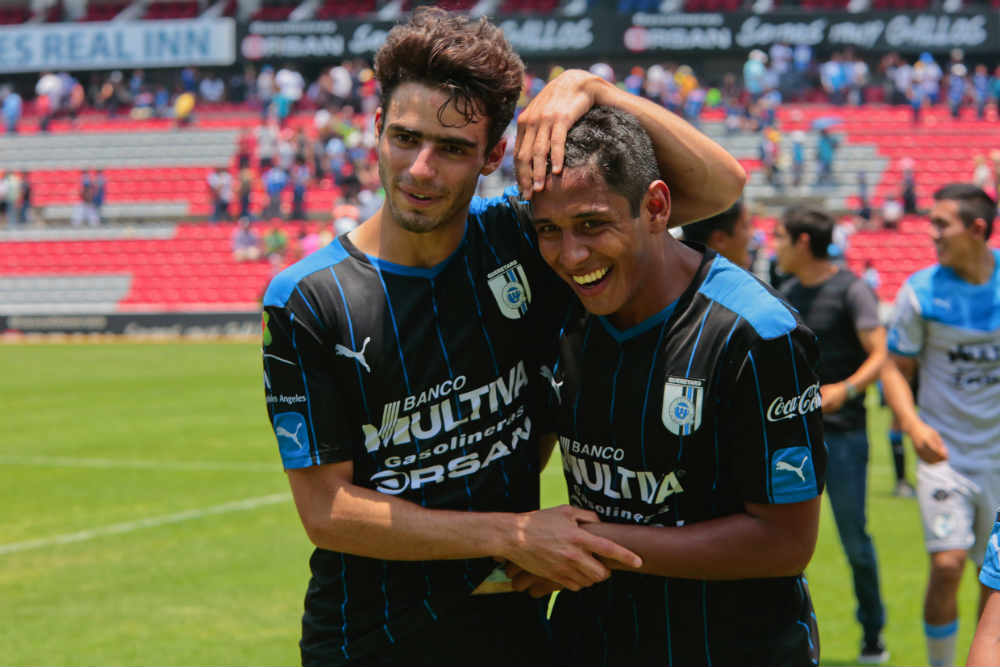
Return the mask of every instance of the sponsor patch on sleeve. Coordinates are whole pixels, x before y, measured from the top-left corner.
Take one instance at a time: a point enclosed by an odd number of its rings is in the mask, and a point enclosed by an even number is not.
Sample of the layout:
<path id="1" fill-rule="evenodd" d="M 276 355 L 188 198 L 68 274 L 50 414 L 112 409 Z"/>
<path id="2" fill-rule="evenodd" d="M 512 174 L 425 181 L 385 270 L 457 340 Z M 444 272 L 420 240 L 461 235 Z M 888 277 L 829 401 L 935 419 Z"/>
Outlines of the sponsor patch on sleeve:
<path id="1" fill-rule="evenodd" d="M 811 450 L 805 446 L 795 446 L 776 450 L 772 455 L 770 477 L 771 496 L 774 503 L 788 503 L 799 502 L 813 498 L 817 495 L 817 485 Z"/>
<path id="2" fill-rule="evenodd" d="M 273 426 L 283 464 L 286 469 L 307 467 L 311 464 L 310 445 L 308 431 L 308 426 L 303 415 L 297 412 L 282 412 L 274 415 Z"/>

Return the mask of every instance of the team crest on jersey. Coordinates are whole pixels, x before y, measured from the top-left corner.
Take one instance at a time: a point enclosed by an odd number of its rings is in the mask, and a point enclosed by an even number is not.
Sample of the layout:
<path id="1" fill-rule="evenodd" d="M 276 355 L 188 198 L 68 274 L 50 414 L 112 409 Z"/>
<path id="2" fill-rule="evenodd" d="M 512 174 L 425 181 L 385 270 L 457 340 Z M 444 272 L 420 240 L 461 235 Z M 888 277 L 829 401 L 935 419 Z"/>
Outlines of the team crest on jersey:
<path id="1" fill-rule="evenodd" d="M 526 312 L 531 300 L 531 292 L 529 282 L 526 274 L 519 262 L 513 261 L 488 274 L 488 284 L 496 300 L 501 313 L 509 319 L 520 319 Z"/>
<path id="2" fill-rule="evenodd" d="M 668 377 L 664 385 L 662 409 L 661 414 L 663 424 L 670 432 L 676 435 L 689 435 L 698 429 L 701 424 L 703 399 L 704 380 L 675 377 Z"/>

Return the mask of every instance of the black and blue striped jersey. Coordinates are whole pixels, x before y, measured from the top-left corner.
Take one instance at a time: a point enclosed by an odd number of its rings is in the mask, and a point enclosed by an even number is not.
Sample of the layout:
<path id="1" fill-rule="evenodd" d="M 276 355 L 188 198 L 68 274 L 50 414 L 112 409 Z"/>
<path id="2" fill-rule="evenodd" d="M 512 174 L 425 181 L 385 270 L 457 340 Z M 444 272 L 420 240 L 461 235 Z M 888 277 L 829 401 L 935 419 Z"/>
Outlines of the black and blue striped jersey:
<path id="1" fill-rule="evenodd" d="M 816 340 L 794 311 L 759 280 L 708 250 L 692 282 L 676 302 L 658 314 L 623 332 L 604 317 L 588 315 L 572 320 L 560 340 L 558 355 L 545 371 L 550 377 L 550 402 L 558 408 L 557 429 L 570 502 L 600 515 L 602 521 L 640 525 L 682 526 L 744 512 L 744 503 L 792 503 L 815 498 L 823 489 L 826 455 L 822 432 Z M 560 592 L 553 614 L 560 660 L 570 664 L 806 664 L 818 660 L 818 641 L 811 601 L 803 577 L 726 581 L 701 581 L 616 572 L 609 580 L 578 593 Z"/>
<path id="2" fill-rule="evenodd" d="M 540 261 L 527 220 L 527 208 L 513 190 L 496 199 L 473 198 L 463 240 L 451 256 L 432 269 L 401 266 L 361 253 L 345 235 L 284 271 L 273 280 L 264 297 L 263 357 L 267 405 L 285 469 L 353 461 L 354 483 L 431 508 L 478 511 L 528 511 L 538 508 L 540 411 L 535 410 L 545 385 L 538 369 L 536 340 L 556 337 L 571 302 L 567 290 Z M 391 562 L 315 549 L 303 623 L 303 648 L 334 662 L 372 655 L 449 614 L 461 614 L 461 603 L 496 565 L 491 559 L 424 562 Z"/>

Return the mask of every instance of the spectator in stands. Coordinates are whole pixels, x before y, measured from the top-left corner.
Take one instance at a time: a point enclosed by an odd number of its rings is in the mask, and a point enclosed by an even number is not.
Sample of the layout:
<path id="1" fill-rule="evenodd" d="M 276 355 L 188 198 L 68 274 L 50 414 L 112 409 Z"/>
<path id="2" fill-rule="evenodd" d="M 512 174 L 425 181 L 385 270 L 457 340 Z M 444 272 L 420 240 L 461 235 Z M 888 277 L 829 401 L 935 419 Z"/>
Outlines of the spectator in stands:
<path id="1" fill-rule="evenodd" d="M 270 219 L 281 217 L 281 194 L 288 183 L 288 174 L 282 169 L 275 164 L 264 174 L 264 184 L 268 197 L 268 202 L 262 217 Z"/>
<path id="2" fill-rule="evenodd" d="M 784 186 L 780 175 L 779 158 L 781 152 L 780 145 L 781 137 L 779 131 L 773 127 L 768 127 L 760 134 L 759 157 L 764 168 L 767 183 L 777 190 L 781 190 Z"/>
<path id="3" fill-rule="evenodd" d="M 33 212 L 34 211 L 32 201 L 33 194 L 31 181 L 29 172 L 23 171 L 21 177 L 21 191 L 19 219 L 22 225 L 32 222 Z"/>
<path id="4" fill-rule="evenodd" d="M 858 189 L 857 194 L 859 201 L 859 205 L 857 213 L 861 225 L 867 227 L 872 218 L 872 209 L 870 201 L 866 174 L 864 171 L 858 171 Z"/>
<path id="5" fill-rule="evenodd" d="M 0 91 L 0 97 L 6 132 L 9 134 L 16 134 L 18 130 L 18 126 L 22 113 L 22 97 L 9 85 L 5 85 Z"/>
<path id="6" fill-rule="evenodd" d="M 896 52 L 889 54 L 885 70 L 886 77 L 892 82 L 890 101 L 894 104 L 902 105 L 907 104 L 912 106 L 913 90 L 913 66 L 905 60 Z"/>
<path id="7" fill-rule="evenodd" d="M 108 112 L 108 118 L 113 118 L 118 114 L 121 107 L 129 105 L 132 98 L 123 82 L 123 73 L 119 70 L 114 70 L 101 85 L 95 97 L 95 106 Z"/>
<path id="8" fill-rule="evenodd" d="M 256 97 L 257 101 L 260 105 L 262 121 L 266 120 L 270 113 L 271 104 L 276 91 L 273 68 L 269 65 L 264 65 L 261 69 L 256 81 Z"/>
<path id="9" fill-rule="evenodd" d="M 295 156 L 295 163 L 291 172 L 292 196 L 292 208 L 289 219 L 296 220 L 303 220 L 308 217 L 305 206 L 305 197 L 307 188 L 311 178 L 311 173 L 305 157 L 301 155 Z"/>
<path id="10" fill-rule="evenodd" d="M 84 171 L 81 176 L 80 195 L 80 200 L 74 208 L 71 214 L 71 225 L 78 226 L 85 223 L 91 226 L 98 226 L 101 221 L 97 210 L 94 204 L 95 190 L 95 185 L 93 176 L 88 172 Z"/>
<path id="11" fill-rule="evenodd" d="M 7 220 L 7 226 L 13 228 L 18 226 L 21 222 L 19 217 L 20 211 L 21 183 L 20 178 L 14 171 L 8 171 L 3 178 L 2 195 L 4 200 L 4 204 L 3 208 L 6 212 Z"/>
<path id="12" fill-rule="evenodd" d="M 59 77 L 51 72 L 43 72 L 40 76 L 35 88 L 36 96 L 36 107 L 42 115 L 42 119 L 40 123 L 40 131 L 47 132 L 53 115 L 60 109 L 62 94 L 62 83 Z"/>
<path id="13" fill-rule="evenodd" d="M 1000 65 L 997 65 L 990 79 L 989 87 L 991 100 L 993 101 L 996 108 L 998 117 L 1000 117 Z"/>
<path id="14" fill-rule="evenodd" d="M 277 89 L 277 94 L 274 99 L 275 113 L 279 123 L 283 123 L 286 118 L 298 103 L 304 93 L 305 83 L 303 77 L 291 64 L 287 64 L 275 74 L 275 85 Z"/>
<path id="15" fill-rule="evenodd" d="M 166 86 L 162 84 L 158 84 L 153 95 L 153 113 L 156 118 L 167 118 L 170 114 L 170 94 Z"/>
<path id="16" fill-rule="evenodd" d="M 237 169 L 241 170 L 250 167 L 252 156 L 253 158 L 254 141 L 253 137 L 249 129 L 245 128 L 240 131 L 237 141 L 237 148 L 236 155 Z"/>
<path id="17" fill-rule="evenodd" d="M 238 200 L 239 204 L 238 217 L 241 218 L 245 217 L 249 219 L 253 219 L 252 204 L 252 195 L 254 184 L 254 178 L 253 171 L 249 168 L 239 169 L 238 176 Z"/>
<path id="18" fill-rule="evenodd" d="M 848 84 L 847 85 L 848 90 L 847 95 L 849 103 L 855 106 L 859 106 L 865 103 L 865 89 L 869 83 L 870 75 L 870 70 L 865 60 L 855 53 L 852 49 L 848 49 L 846 56 L 844 65 L 847 73 Z"/>
<path id="19" fill-rule="evenodd" d="M 199 94 L 201 99 L 209 103 L 217 103 L 222 102 L 225 98 L 225 83 L 217 73 L 209 73 L 202 78 L 199 84 Z"/>
<path id="20" fill-rule="evenodd" d="M 949 69 L 947 80 L 947 98 L 950 111 L 953 118 L 959 118 L 961 110 L 967 96 L 967 89 L 969 86 L 967 79 L 967 70 L 965 65 L 959 62 L 951 65 Z"/>
<path id="21" fill-rule="evenodd" d="M 903 206 L 898 197 L 890 193 L 883 203 L 881 214 L 882 221 L 882 225 L 885 229 L 892 230 L 897 230 L 904 214 Z"/>
<path id="22" fill-rule="evenodd" d="M 824 127 L 819 132 L 819 137 L 817 147 L 818 171 L 816 185 L 823 187 L 830 187 L 834 185 L 833 166 L 837 149 L 839 145 L 839 141 L 829 132 L 829 129 Z"/>
<path id="23" fill-rule="evenodd" d="M 129 79 L 128 88 L 130 94 L 133 99 L 141 93 L 146 87 L 146 80 L 144 71 L 141 69 L 135 69 Z"/>
<path id="24" fill-rule="evenodd" d="M 148 86 L 143 86 L 132 98 L 132 107 L 129 115 L 131 118 L 141 120 L 151 118 L 155 113 L 155 104 L 156 100 L 153 90 Z"/>
<path id="25" fill-rule="evenodd" d="M 704 220 L 686 225 L 682 228 L 684 240 L 699 243 L 717 252 L 734 264 L 748 270 L 752 264 L 749 251 L 752 233 L 748 212 L 742 202 L 738 200 L 729 209 Z"/>
<path id="26" fill-rule="evenodd" d="M 984 119 L 986 111 L 986 106 L 990 98 L 990 77 L 986 64 L 981 63 L 976 65 L 970 84 L 973 98 L 976 109 L 977 118 Z"/>
<path id="27" fill-rule="evenodd" d="M 213 211 L 211 219 L 213 223 L 229 220 L 229 211 L 233 195 L 232 178 L 228 170 L 222 167 L 218 167 L 208 175 L 207 181 L 213 205 Z"/>
<path id="28" fill-rule="evenodd" d="M 273 165 L 278 150 L 279 130 L 276 122 L 271 119 L 257 127 L 254 131 L 255 136 L 258 162 L 258 166 L 261 173 L 265 172 Z"/>
<path id="29" fill-rule="evenodd" d="M 193 120 L 193 114 L 196 104 L 196 97 L 193 92 L 186 91 L 177 95 L 174 104 L 174 117 L 178 127 L 183 127 L 189 125 Z"/>
<path id="30" fill-rule="evenodd" d="M 820 81 L 823 88 L 832 104 L 841 105 L 846 101 L 849 82 L 848 68 L 845 66 L 844 57 L 841 52 L 834 52 L 831 56 L 830 60 L 822 64 L 820 68 Z"/>
<path id="31" fill-rule="evenodd" d="M 93 175 L 92 180 L 93 193 L 92 200 L 94 210 L 97 217 L 98 223 L 103 223 L 103 217 L 102 210 L 105 202 L 107 185 L 105 174 L 102 169 L 96 169 Z"/>
<path id="32" fill-rule="evenodd" d="M 197 86 L 198 78 L 196 68 L 188 66 L 181 69 L 179 77 L 182 92 L 195 94 L 197 90 Z"/>
<path id="33" fill-rule="evenodd" d="M 792 138 L 790 155 L 791 169 L 792 185 L 798 187 L 802 185 L 803 181 L 805 166 L 805 134 L 802 130 L 797 130 L 792 133 Z"/>
<path id="34" fill-rule="evenodd" d="M 233 255 L 233 259 L 238 262 L 253 261 L 260 259 L 261 253 L 261 241 L 255 230 L 252 227 L 249 217 L 240 217 L 236 228 L 233 232 L 231 242 Z"/>
<path id="35" fill-rule="evenodd" d="M 61 104 L 61 108 L 70 117 L 71 123 L 75 126 L 78 121 L 79 114 L 85 105 L 86 99 L 86 93 L 81 83 L 75 78 L 66 72 L 61 72 L 59 75 L 62 85 L 63 99 Z"/>
<path id="36" fill-rule="evenodd" d="M 286 232 L 282 228 L 279 221 L 275 220 L 270 228 L 264 236 L 263 240 L 264 248 L 264 253 L 275 270 L 279 269 L 285 262 L 285 256 L 288 246 L 288 240 Z"/>
<path id="37" fill-rule="evenodd" d="M 751 100 L 755 101 L 764 93 L 764 82 L 767 57 L 765 53 L 758 49 L 754 49 L 750 53 L 743 67 L 743 76 L 744 88 L 750 96 Z"/>
<path id="38" fill-rule="evenodd" d="M 235 104 L 246 104 L 249 100 L 249 92 L 254 81 L 253 69 L 251 65 L 246 65 L 241 71 L 233 72 L 230 76 L 227 83 L 227 94 L 226 99 Z"/>
<path id="39" fill-rule="evenodd" d="M 769 49 L 768 53 L 770 62 L 770 70 L 778 81 L 780 86 L 783 80 L 786 80 L 788 74 L 792 69 L 793 50 L 789 44 L 785 42 L 775 42 Z"/>

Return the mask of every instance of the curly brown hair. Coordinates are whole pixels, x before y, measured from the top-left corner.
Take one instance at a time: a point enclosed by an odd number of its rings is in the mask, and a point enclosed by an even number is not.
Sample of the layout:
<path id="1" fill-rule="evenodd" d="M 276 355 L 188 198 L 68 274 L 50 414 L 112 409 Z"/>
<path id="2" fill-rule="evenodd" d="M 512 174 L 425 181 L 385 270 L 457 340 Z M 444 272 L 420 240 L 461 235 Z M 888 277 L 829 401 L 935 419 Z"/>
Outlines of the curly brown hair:
<path id="1" fill-rule="evenodd" d="M 474 21 L 463 15 L 450 13 L 435 7 L 420 7 L 415 10 L 408 22 L 394 27 L 375 57 L 376 78 L 380 85 L 380 104 L 386 109 L 394 91 L 401 83 L 414 82 L 445 91 L 448 97 L 438 112 L 439 121 L 450 104 L 468 123 L 482 117 L 488 118 L 487 152 L 498 142 L 513 117 L 523 82 L 524 65 L 499 28 L 484 18 Z"/>

